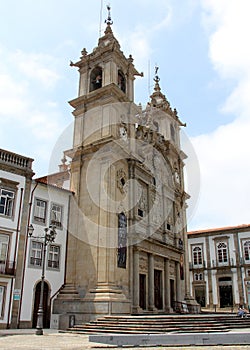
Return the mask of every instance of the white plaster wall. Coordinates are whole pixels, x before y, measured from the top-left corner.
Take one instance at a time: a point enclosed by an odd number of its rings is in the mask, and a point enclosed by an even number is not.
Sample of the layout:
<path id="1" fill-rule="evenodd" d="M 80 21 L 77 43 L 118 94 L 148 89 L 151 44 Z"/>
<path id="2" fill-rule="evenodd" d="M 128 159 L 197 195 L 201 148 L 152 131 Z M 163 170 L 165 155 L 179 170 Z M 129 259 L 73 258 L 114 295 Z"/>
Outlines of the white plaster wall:
<path id="1" fill-rule="evenodd" d="M 51 270 L 47 268 L 45 262 L 45 280 L 48 284 L 50 289 L 50 297 L 61 287 L 64 282 L 65 261 L 66 249 L 67 228 L 68 216 L 68 205 L 70 192 L 55 187 L 40 185 L 40 183 L 34 192 L 34 198 L 39 198 L 48 201 L 47 212 L 47 220 L 45 225 L 40 225 L 34 222 L 33 220 L 34 200 L 31 213 L 31 222 L 34 228 L 34 233 L 32 234 L 37 236 L 44 235 L 44 228 L 49 227 L 50 214 L 50 209 L 51 203 L 56 203 L 62 205 L 63 207 L 62 229 L 56 228 L 57 234 L 55 240 L 55 244 L 60 245 L 60 270 Z M 27 249 L 26 264 L 23 295 L 21 314 L 20 321 L 28 321 L 32 320 L 34 299 L 35 295 L 35 289 L 37 284 L 41 279 L 41 275 L 42 269 L 38 267 L 29 266 L 30 249 L 31 239 L 29 239 Z"/>

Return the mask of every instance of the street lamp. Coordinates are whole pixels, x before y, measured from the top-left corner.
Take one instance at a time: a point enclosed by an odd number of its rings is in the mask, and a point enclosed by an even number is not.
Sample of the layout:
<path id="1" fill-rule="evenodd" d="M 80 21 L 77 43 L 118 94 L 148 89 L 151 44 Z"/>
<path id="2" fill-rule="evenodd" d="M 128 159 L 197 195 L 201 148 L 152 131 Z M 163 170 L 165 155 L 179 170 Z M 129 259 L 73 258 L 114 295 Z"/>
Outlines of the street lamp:
<path id="1" fill-rule="evenodd" d="M 50 243 L 54 242 L 56 235 L 56 233 L 55 226 L 49 226 L 49 228 L 45 228 L 44 231 L 45 232 L 43 236 L 35 236 L 33 235 L 34 231 L 34 227 L 31 223 L 28 228 L 28 233 L 30 238 L 43 239 L 44 241 L 43 245 L 42 258 L 42 266 L 41 285 L 41 289 L 39 305 L 37 316 L 36 335 L 43 335 L 43 316 L 44 312 L 43 307 L 43 302 L 44 284 L 45 270 L 45 266 L 46 254 L 47 244 Z"/>

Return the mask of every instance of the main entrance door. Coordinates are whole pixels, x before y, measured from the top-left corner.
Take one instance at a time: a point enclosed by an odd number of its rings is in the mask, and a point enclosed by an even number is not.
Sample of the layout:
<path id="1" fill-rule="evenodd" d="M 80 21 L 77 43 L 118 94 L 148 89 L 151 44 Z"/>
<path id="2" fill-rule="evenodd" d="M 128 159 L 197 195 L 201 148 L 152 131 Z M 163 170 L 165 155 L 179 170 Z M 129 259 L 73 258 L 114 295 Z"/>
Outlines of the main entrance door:
<path id="1" fill-rule="evenodd" d="M 232 282 L 231 277 L 223 277 L 219 278 L 219 288 L 220 306 L 221 308 L 234 306 L 233 305 L 233 299 L 232 286 Z"/>
<path id="2" fill-rule="evenodd" d="M 146 275 L 144 274 L 140 274 L 139 277 L 140 288 L 139 303 L 140 308 L 145 310 L 146 308 Z"/>
<path id="3" fill-rule="evenodd" d="M 49 295 L 49 288 L 47 283 L 45 282 L 44 281 L 44 285 L 43 304 L 43 328 L 49 328 L 50 324 L 50 305 L 48 305 Z M 34 306 L 33 311 L 33 318 L 32 327 L 35 328 L 37 324 L 37 314 L 39 306 L 41 291 L 41 282 L 39 282 L 36 287 L 35 294 Z"/>
<path id="4" fill-rule="evenodd" d="M 155 306 L 157 309 L 161 309 L 163 308 L 162 291 L 162 271 L 158 270 L 154 270 L 154 292 Z"/>

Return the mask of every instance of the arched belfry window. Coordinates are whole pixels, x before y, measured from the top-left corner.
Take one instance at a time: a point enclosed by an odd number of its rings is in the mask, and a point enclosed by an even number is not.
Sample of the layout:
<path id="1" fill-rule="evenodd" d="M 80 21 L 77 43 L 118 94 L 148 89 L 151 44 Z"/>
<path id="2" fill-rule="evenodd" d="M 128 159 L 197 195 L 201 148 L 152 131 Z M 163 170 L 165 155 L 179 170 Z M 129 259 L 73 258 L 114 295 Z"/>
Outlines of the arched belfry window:
<path id="1" fill-rule="evenodd" d="M 175 140 L 175 130 L 173 125 L 171 124 L 170 126 L 171 138 L 174 142 Z"/>
<path id="2" fill-rule="evenodd" d="M 126 80 L 124 75 L 122 71 L 120 69 L 118 72 L 118 85 L 121 90 L 125 93 L 126 91 Z"/>
<path id="3" fill-rule="evenodd" d="M 97 67 L 93 69 L 90 76 L 90 92 L 100 88 L 102 87 L 102 69 L 101 67 Z"/>

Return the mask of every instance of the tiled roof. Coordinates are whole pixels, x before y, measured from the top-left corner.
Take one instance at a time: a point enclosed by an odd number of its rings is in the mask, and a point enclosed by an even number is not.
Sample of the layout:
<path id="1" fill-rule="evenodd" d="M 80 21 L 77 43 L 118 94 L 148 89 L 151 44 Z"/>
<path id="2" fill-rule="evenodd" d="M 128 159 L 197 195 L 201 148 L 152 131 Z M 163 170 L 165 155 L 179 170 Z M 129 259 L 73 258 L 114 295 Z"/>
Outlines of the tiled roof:
<path id="1" fill-rule="evenodd" d="M 216 228 L 206 229 L 193 231 L 187 232 L 188 235 L 192 235 L 204 233 L 210 233 L 222 231 L 227 231 L 240 229 L 249 228 L 250 230 L 250 224 L 243 224 L 241 225 L 235 226 L 231 226 Z"/>

